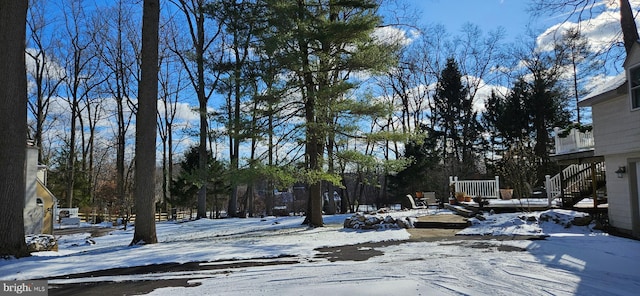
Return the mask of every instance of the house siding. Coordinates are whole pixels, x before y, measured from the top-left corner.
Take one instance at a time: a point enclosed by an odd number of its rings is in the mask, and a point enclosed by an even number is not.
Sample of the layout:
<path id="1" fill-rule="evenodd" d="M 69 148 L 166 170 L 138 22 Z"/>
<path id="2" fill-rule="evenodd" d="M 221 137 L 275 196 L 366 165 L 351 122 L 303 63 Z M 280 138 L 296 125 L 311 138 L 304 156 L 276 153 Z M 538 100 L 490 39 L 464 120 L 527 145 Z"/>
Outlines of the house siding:
<path id="1" fill-rule="evenodd" d="M 640 108 L 632 110 L 629 89 L 629 82 L 621 81 L 622 75 L 618 75 L 606 85 L 600 86 L 598 91 L 589 95 L 578 103 L 583 107 L 592 107 L 592 122 L 595 148 L 594 152 L 596 156 L 603 156 L 605 160 L 608 204 L 608 215 L 611 226 L 640 239 Z M 640 67 L 640 43 L 636 42 L 633 46 L 624 63 L 625 73 L 628 80 L 629 69 Z M 627 172 L 618 177 L 616 171 L 621 167 L 625 167 Z"/>
<path id="2" fill-rule="evenodd" d="M 596 155 L 608 155 L 629 153 L 640 150 L 640 110 L 631 111 L 629 98 L 626 94 L 607 101 L 596 104 L 592 106 L 593 127 Z"/>
<path id="3" fill-rule="evenodd" d="M 34 147 L 26 147 L 26 158 L 25 173 L 26 179 L 25 204 L 23 212 L 25 234 L 42 234 L 44 212 L 43 207 L 38 205 L 37 200 L 36 188 L 37 182 L 37 172 L 38 168 L 37 163 L 38 153 L 38 149 Z"/>
<path id="4" fill-rule="evenodd" d="M 640 60 L 640 52 L 636 44 L 631 51 L 625 59 L 625 61 L 623 65 L 625 69 L 631 68 L 637 65 L 637 64 Z"/>
<path id="5" fill-rule="evenodd" d="M 629 96 L 625 94 L 593 105 L 592 112 L 595 149 L 595 154 L 604 156 L 607 169 L 606 176 L 607 186 L 609 221 L 611 225 L 618 230 L 632 234 L 638 231 L 636 223 L 638 214 L 637 202 L 631 200 L 638 197 L 632 195 L 631 186 L 636 182 L 630 182 L 631 174 L 624 174 L 623 178 L 619 178 L 615 172 L 619 167 L 624 166 L 629 170 L 632 160 L 640 158 L 640 110 L 631 111 Z"/>
<path id="6" fill-rule="evenodd" d="M 605 155 L 605 161 L 607 168 L 606 174 L 607 186 L 607 194 L 609 202 L 609 221 L 612 227 L 630 232 L 633 230 L 633 219 L 635 207 L 632 203 L 632 198 L 638 198 L 633 196 L 632 197 L 630 184 L 635 184 L 629 180 L 634 175 L 629 173 L 624 174 L 620 179 L 615 172 L 621 166 L 630 167 L 630 160 L 640 158 L 640 152 L 634 153 L 610 155 Z"/>

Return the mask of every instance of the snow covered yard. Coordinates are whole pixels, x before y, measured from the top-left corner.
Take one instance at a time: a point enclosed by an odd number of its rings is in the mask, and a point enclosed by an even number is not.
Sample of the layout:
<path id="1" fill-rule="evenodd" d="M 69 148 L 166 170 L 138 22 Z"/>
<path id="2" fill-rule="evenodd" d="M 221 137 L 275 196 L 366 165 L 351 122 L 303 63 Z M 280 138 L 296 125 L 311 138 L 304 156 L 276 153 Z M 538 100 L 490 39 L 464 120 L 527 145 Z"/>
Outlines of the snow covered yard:
<path id="1" fill-rule="evenodd" d="M 459 236 L 440 240 L 412 241 L 406 229 L 366 230 L 343 229 L 343 221 L 352 215 L 325 216 L 326 227 L 311 229 L 300 225 L 303 217 L 270 217 L 263 219 L 247 219 L 201 220 L 184 223 L 163 222 L 157 224 L 159 244 L 128 247 L 134 231 L 116 230 L 105 236 L 90 238 L 88 233 L 64 235 L 59 238 L 59 252 L 40 252 L 29 258 L 0 261 L 0 280 L 22 280 L 59 277 L 48 281 L 50 285 L 117 282 L 122 283 L 142 280 L 164 282 L 181 279 L 187 284 L 180 286 L 167 284 L 145 291 L 152 295 L 296 295 L 326 293 L 334 295 L 565 295 L 636 295 L 640 285 L 640 242 L 607 235 L 588 226 L 574 226 L 570 222 L 582 213 L 560 210 L 541 212 L 485 215 L 486 221 L 472 219 L 472 226 L 461 231 Z M 64 277 L 68 275 L 108 269 L 167 263 L 183 263 L 200 262 L 198 270 L 160 271 L 149 273 L 116 273 L 96 276 Z M 357 250 L 369 255 L 360 260 L 330 260 L 317 248 L 356 245 Z M 413 217 L 437 212 L 432 209 L 389 213 L 395 218 Z M 519 240 L 517 236 L 534 234 L 547 237 L 543 240 Z M 336 247 L 334 252 L 347 251 Z M 437 214 L 451 214 L 445 210 Z M 50 296 L 57 291 L 51 288 Z"/>

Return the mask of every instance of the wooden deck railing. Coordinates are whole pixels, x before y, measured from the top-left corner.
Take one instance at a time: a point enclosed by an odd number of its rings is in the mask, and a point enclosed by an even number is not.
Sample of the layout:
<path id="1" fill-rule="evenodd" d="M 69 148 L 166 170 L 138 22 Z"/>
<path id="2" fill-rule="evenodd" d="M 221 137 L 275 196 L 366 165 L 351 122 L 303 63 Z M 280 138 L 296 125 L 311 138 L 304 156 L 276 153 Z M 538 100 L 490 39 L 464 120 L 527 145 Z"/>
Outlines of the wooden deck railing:
<path id="1" fill-rule="evenodd" d="M 449 178 L 451 187 L 453 185 L 456 192 L 463 192 L 470 196 L 474 197 L 478 197 L 500 199 L 500 194 L 499 177 L 495 175 L 495 179 L 491 180 L 459 180 L 457 176 L 455 177 L 450 176 Z"/>
<path id="2" fill-rule="evenodd" d="M 547 192 L 547 196 L 549 200 L 549 205 L 551 205 L 555 199 L 561 197 L 563 193 L 563 187 L 572 186 L 568 185 L 563 186 L 563 180 L 566 180 L 573 176 L 580 176 L 580 179 L 590 177 L 590 172 L 586 171 L 590 166 L 590 164 L 573 164 L 563 169 L 561 173 L 559 173 L 552 177 L 547 174 L 545 182 L 545 187 Z"/>
<path id="3" fill-rule="evenodd" d="M 564 137 L 558 136 L 562 134 L 566 131 L 556 127 L 554 128 L 555 136 L 555 154 L 558 155 L 577 152 L 582 151 L 589 150 L 594 148 L 594 139 L 592 131 L 588 131 L 582 132 L 577 129 L 571 129 L 568 135 Z"/>
<path id="4" fill-rule="evenodd" d="M 575 192 L 581 192 L 587 190 L 592 189 L 592 182 L 598 182 L 593 178 L 600 178 L 604 180 L 603 172 L 605 171 L 604 163 L 592 163 L 574 164 L 570 165 L 554 176 L 546 175 L 545 185 L 549 207 L 553 204 L 555 200 L 563 197 L 567 194 L 571 194 Z"/>

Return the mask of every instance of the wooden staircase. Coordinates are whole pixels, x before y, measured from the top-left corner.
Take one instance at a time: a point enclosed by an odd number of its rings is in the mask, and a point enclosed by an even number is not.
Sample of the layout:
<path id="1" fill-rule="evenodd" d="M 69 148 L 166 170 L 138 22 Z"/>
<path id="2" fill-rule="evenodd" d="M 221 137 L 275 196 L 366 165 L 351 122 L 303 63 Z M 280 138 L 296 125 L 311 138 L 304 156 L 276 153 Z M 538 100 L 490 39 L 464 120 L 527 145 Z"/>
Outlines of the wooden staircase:
<path id="1" fill-rule="evenodd" d="M 604 162 L 595 162 L 583 164 L 573 164 L 564 169 L 558 175 L 552 177 L 548 177 L 546 182 L 547 193 L 550 200 L 559 200 L 562 208 L 572 208 L 584 198 L 593 197 L 594 193 L 594 187 L 595 185 L 596 194 L 595 198 L 598 204 L 606 203 L 606 190 L 605 167 Z"/>

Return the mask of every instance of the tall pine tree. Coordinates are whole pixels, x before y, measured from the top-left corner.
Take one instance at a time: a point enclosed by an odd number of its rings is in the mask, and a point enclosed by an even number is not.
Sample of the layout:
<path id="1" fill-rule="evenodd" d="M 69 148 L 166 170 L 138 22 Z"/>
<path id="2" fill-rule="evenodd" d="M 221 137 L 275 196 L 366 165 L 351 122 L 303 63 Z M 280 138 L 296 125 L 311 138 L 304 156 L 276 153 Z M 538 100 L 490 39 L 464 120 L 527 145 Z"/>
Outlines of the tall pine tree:
<path id="1" fill-rule="evenodd" d="M 463 176 L 467 176 L 476 172 L 476 149 L 481 135 L 477 112 L 473 107 L 473 99 L 469 96 L 467 88 L 462 81 L 462 75 L 454 58 L 449 58 L 440 75 L 434 98 L 434 104 L 435 108 L 431 114 L 435 116 L 436 128 L 442 137 L 441 152 L 445 166 L 449 174 Z"/>
<path id="2" fill-rule="evenodd" d="M 322 226 L 322 199 L 321 188 L 322 180 L 329 178 L 324 165 L 327 138 L 333 126 L 332 113 L 329 107 L 356 87 L 349 75 L 356 71 L 368 71 L 372 73 L 385 70 L 395 62 L 395 44 L 386 44 L 373 36 L 374 29 L 383 23 L 381 17 L 377 15 L 378 1 L 366 0 L 345 1 L 329 0 L 314 1 L 302 0 L 291 1 L 263 0 L 269 10 L 268 24 L 269 28 L 262 37 L 263 42 L 262 47 L 268 52 L 274 52 L 273 60 L 279 64 L 289 79 L 290 87 L 296 90 L 300 95 L 306 132 L 305 146 L 306 170 L 306 178 L 309 185 L 309 208 L 306 222 L 313 226 Z"/>
<path id="3" fill-rule="evenodd" d="M 515 188 L 519 196 L 529 194 L 528 190 L 542 182 L 544 175 L 551 173 L 554 165 L 549 161 L 550 141 L 550 133 L 553 127 L 567 124 L 569 117 L 569 113 L 566 109 L 566 97 L 560 88 L 559 78 L 561 73 L 538 57 L 526 61 L 528 73 L 517 80 L 504 98 L 495 94 L 486 103 L 487 110 L 483 117 L 486 129 L 491 130 L 495 140 L 502 149 L 497 151 L 501 159 L 499 166 L 510 169 L 502 170 L 502 174 L 507 184 Z"/>

